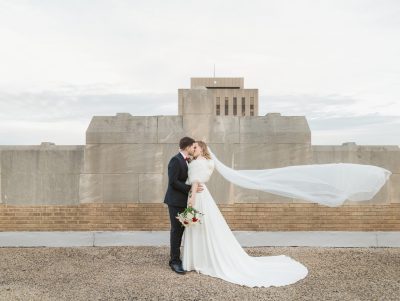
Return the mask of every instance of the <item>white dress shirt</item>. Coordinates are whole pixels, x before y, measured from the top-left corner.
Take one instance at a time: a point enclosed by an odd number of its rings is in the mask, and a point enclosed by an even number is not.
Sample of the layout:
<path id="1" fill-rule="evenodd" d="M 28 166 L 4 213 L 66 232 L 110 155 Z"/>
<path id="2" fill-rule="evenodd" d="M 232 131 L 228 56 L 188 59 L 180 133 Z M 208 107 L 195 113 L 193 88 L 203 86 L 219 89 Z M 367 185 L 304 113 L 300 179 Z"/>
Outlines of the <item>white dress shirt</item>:
<path id="1" fill-rule="evenodd" d="M 188 165 L 188 161 L 186 159 L 187 155 L 186 157 L 184 153 L 180 151 L 180 152 L 184 158 L 186 162 L 187 166 Z"/>

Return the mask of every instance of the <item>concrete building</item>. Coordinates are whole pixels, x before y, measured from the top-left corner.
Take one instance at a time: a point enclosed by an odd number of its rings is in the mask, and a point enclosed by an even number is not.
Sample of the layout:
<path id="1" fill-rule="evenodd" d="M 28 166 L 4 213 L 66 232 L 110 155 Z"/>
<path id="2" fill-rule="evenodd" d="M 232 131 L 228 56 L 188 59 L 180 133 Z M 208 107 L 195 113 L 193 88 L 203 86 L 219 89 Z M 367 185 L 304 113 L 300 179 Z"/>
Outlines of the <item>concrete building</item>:
<path id="1" fill-rule="evenodd" d="M 190 89 L 178 89 L 178 114 L 182 115 L 184 110 L 183 106 L 188 103 L 187 98 L 189 96 L 188 91 L 195 89 L 206 89 L 212 91 L 212 98 L 213 114 L 217 116 L 258 116 L 259 105 L 258 102 L 258 89 L 244 89 L 244 78 L 211 77 L 212 78 L 191 78 L 191 85 Z"/>
<path id="2" fill-rule="evenodd" d="M 180 138 L 187 135 L 207 142 L 212 150 L 223 163 L 235 169 L 254 169 L 273 168 L 294 165 L 343 162 L 378 165 L 393 172 L 390 180 L 371 201 L 359 203 L 347 201 L 344 206 L 333 208 L 313 204 L 303 200 L 283 197 L 259 191 L 240 188 L 228 182 L 215 171 L 207 185 L 230 226 L 233 230 L 294 231 L 338 230 L 347 231 L 400 231 L 400 148 L 396 145 L 359 146 L 354 143 L 318 146 L 311 145 L 311 132 L 305 116 L 283 116 L 279 113 L 270 113 L 265 116 L 216 115 L 216 96 L 218 92 L 243 90 L 243 79 L 223 79 L 214 90 L 208 79 L 192 79 L 192 88 L 181 92 L 179 116 L 133 116 L 128 113 L 118 113 L 114 116 L 94 116 L 86 130 L 86 145 L 61 146 L 48 142 L 32 146 L 0 146 L 0 231 L 67 230 L 167 230 L 169 226 L 168 214 L 163 199 L 167 184 L 167 166 L 170 158 L 177 153 Z"/>

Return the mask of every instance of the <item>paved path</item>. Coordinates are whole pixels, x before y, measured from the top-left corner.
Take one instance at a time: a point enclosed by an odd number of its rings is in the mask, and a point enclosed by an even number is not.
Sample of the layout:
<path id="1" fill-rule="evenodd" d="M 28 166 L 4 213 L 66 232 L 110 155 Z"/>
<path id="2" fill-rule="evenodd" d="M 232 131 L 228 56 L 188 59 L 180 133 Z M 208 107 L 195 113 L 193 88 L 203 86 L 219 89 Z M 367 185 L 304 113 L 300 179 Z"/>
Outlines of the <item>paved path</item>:
<path id="1" fill-rule="evenodd" d="M 10 232 L 0 232 L 0 247 L 35 247 L 39 246 L 58 247 L 99 246 L 169 246 L 169 231 L 48 231 L 12 231 Z M 275 246 L 275 247 L 290 246 L 331 247 L 400 247 L 400 232 L 390 231 L 277 231 L 273 232 L 259 231 L 233 231 L 233 232 L 240 244 L 244 247 Z"/>

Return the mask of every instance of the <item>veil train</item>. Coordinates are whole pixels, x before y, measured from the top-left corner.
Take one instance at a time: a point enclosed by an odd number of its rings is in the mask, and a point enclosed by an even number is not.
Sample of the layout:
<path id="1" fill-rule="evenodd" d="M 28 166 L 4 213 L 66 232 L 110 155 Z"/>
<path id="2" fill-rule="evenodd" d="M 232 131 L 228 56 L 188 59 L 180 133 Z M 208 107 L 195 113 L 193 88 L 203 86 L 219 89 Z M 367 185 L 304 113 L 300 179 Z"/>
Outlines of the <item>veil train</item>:
<path id="1" fill-rule="evenodd" d="M 244 188 L 259 190 L 282 196 L 301 199 L 306 201 L 313 202 L 332 207 L 341 206 L 345 200 L 358 201 L 364 201 L 372 199 L 389 178 L 392 172 L 384 168 L 372 165 L 357 164 L 351 163 L 339 163 L 319 164 L 290 166 L 279 168 L 252 170 L 236 170 L 228 167 L 218 160 L 217 156 L 209 149 L 211 156 L 215 163 L 215 168 L 225 179 L 234 184 Z"/>

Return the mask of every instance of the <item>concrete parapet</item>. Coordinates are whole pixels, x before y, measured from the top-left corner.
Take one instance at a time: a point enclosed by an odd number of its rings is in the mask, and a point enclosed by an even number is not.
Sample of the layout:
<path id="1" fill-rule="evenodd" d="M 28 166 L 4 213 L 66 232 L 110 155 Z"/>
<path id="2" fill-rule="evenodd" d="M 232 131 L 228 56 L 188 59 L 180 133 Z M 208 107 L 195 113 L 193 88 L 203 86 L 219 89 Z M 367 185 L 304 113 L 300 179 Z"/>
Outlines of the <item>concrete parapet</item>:
<path id="1" fill-rule="evenodd" d="M 265 116 L 247 117 L 240 117 L 240 143 L 265 143 L 269 144 L 274 143 L 292 143 L 296 144 L 300 143 L 311 144 L 311 132 L 306 119 L 305 116 L 283 116 L 279 113 L 270 113 Z"/>
<path id="2" fill-rule="evenodd" d="M 86 146 L 59 146 L 47 141 L 35 146 L 0 146 L 0 202 L 11 204 L 61 204 L 92 203 L 162 203 L 168 182 L 167 167 L 170 158 L 179 151 L 178 144 L 180 138 L 187 135 L 208 142 L 211 149 L 223 163 L 235 169 L 265 169 L 296 165 L 343 162 L 378 165 L 391 170 L 393 174 L 390 180 L 372 201 L 361 203 L 366 205 L 400 203 L 400 151 L 398 146 L 359 146 L 351 142 L 340 145 L 311 145 L 310 130 L 304 116 L 282 116 L 278 112 L 256 117 L 215 116 L 204 109 L 200 115 L 190 108 L 184 116 L 152 116 L 148 117 L 132 116 L 128 113 L 118 113 L 114 116 L 94 116 L 88 129 L 87 136 L 88 140 Z M 218 204 L 245 203 L 304 203 L 304 201 L 241 188 L 229 183 L 215 171 L 207 186 Z M 202 89 L 189 91 L 198 96 L 199 101 L 208 95 Z"/>
<path id="3" fill-rule="evenodd" d="M 94 116 L 92 119 L 86 132 L 86 144 L 107 143 L 111 144 L 116 143 L 158 143 L 157 130 L 157 116 L 132 116 L 128 113 L 117 113 L 116 116 Z"/>
<path id="4" fill-rule="evenodd" d="M 313 155 L 313 163 L 334 163 L 343 162 L 376 165 L 387 169 L 395 173 L 400 173 L 400 148 L 396 145 L 358 145 L 353 142 L 347 142 L 340 145 L 312 145 Z"/>
<path id="5" fill-rule="evenodd" d="M 14 146 L 0 146 L 0 164 L 1 186 L 0 190 L 2 203 L 19 205 L 34 204 L 75 204 L 79 203 L 79 178 L 83 161 L 84 146 L 76 145 L 71 146 L 67 145 L 62 145 L 58 146 L 51 142 L 45 142 L 40 145 Z"/>
<path id="6" fill-rule="evenodd" d="M 367 202 L 361 203 L 367 205 L 374 204 L 382 204 L 399 202 L 400 196 L 400 191 L 396 188 L 399 187 L 400 159 L 400 148 L 395 145 L 358 145 L 354 142 L 346 142 L 341 145 L 316 145 L 312 146 L 313 160 L 313 164 L 336 163 L 352 163 L 373 165 L 382 167 L 388 169 L 393 173 L 390 179 L 373 199 Z M 357 202 L 346 201 L 346 205 L 357 204 Z"/>

